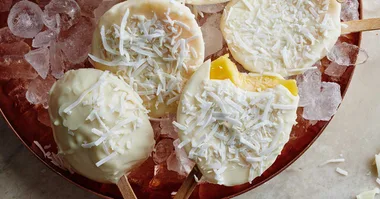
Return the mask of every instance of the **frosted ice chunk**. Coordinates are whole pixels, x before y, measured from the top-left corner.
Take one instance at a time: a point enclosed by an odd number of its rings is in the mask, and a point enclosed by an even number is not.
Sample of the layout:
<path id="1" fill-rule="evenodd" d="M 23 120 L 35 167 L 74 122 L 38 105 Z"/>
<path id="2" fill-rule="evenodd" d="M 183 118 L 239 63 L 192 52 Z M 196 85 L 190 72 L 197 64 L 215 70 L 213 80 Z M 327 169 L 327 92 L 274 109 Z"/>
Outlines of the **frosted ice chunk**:
<path id="1" fill-rule="evenodd" d="M 26 97 L 29 102 L 33 104 L 41 104 L 45 107 L 43 108 L 48 108 L 48 98 L 49 94 L 48 93 L 51 88 L 55 82 L 56 81 L 53 77 L 49 76 L 45 79 L 40 78 L 42 77 L 38 77 L 31 82 L 26 93 Z"/>
<path id="2" fill-rule="evenodd" d="M 223 36 L 220 30 L 216 28 L 211 26 L 203 25 L 201 28 L 205 44 L 205 57 L 207 57 L 217 52 L 223 48 Z"/>
<path id="3" fill-rule="evenodd" d="M 58 79 L 62 77 L 64 73 L 64 67 L 63 54 L 57 43 L 54 41 L 52 41 L 51 43 L 50 41 L 49 58 L 50 66 L 51 70 L 51 74 L 56 78 Z"/>
<path id="4" fill-rule="evenodd" d="M 24 0 L 15 4 L 12 8 L 9 14 L 7 22 L 9 28 L 14 35 L 24 38 L 32 38 L 40 32 L 43 27 L 42 15 L 42 11 L 40 7 L 36 4 L 29 1 Z"/>
<path id="5" fill-rule="evenodd" d="M 37 48 L 45 46 L 48 46 L 50 42 L 51 41 L 55 39 L 56 39 L 56 35 L 53 31 L 49 30 L 46 30 L 41 32 L 36 35 L 32 42 L 32 47 Z"/>
<path id="6" fill-rule="evenodd" d="M 12 2 L 14 1 L 10 0 L 0 0 L 0 12 L 4 12 L 9 11 L 12 5 Z"/>
<path id="7" fill-rule="evenodd" d="M 154 132 L 154 139 L 157 141 L 159 139 L 161 132 L 160 122 L 156 121 L 150 121 L 152 128 Z"/>
<path id="8" fill-rule="evenodd" d="M 325 69 L 324 73 L 332 77 L 341 77 L 343 75 L 347 68 L 346 66 L 339 65 L 333 62 L 331 62 L 328 66 L 326 70 Z"/>
<path id="9" fill-rule="evenodd" d="M 188 158 L 186 153 L 183 148 L 179 149 L 178 146 L 180 144 L 180 140 L 178 139 L 173 142 L 173 143 L 175 150 L 169 157 L 167 160 L 167 169 L 173 171 L 174 171 L 181 175 L 185 175 L 189 173 L 195 164 L 194 162 L 193 162 Z"/>
<path id="10" fill-rule="evenodd" d="M 172 153 L 174 150 L 173 144 L 173 140 L 171 139 L 162 139 L 156 144 L 155 149 L 153 155 L 153 159 L 155 163 L 159 164 L 165 162 Z"/>
<path id="11" fill-rule="evenodd" d="M 50 29 L 55 31 L 56 32 L 67 30 L 72 26 L 78 22 L 80 17 L 80 8 L 76 1 L 72 0 L 52 0 L 49 4 L 45 6 L 43 17 L 45 25 Z"/>
<path id="12" fill-rule="evenodd" d="M 59 38 L 59 45 L 67 59 L 68 60 L 73 63 L 80 63 L 84 61 L 88 56 L 89 51 L 92 40 L 93 30 L 94 32 L 95 26 L 93 20 L 85 17 L 81 17 L 78 22 L 78 23 L 71 27 L 67 32 L 68 34 L 63 36 Z"/>
<path id="13" fill-rule="evenodd" d="M 341 14 L 341 20 L 345 21 L 358 20 L 359 18 L 359 1 L 357 0 L 346 0 L 344 1 L 346 2 L 342 3 Z"/>
<path id="14" fill-rule="evenodd" d="M 322 86 L 321 91 L 316 97 L 311 104 L 307 105 L 304 109 L 303 114 L 303 118 L 309 120 L 314 120 L 329 121 L 334 114 L 336 113 L 339 106 L 342 101 L 340 86 L 340 85 L 336 83 L 326 82 L 322 82 Z"/>
<path id="15" fill-rule="evenodd" d="M 45 47 L 43 47 L 29 52 L 29 53 L 25 55 L 25 58 L 32 66 L 43 79 L 45 79 L 46 78 L 49 71 L 49 50 Z"/>
<path id="16" fill-rule="evenodd" d="M 210 16 L 208 16 L 205 22 L 202 26 L 204 25 L 209 26 L 216 28 L 220 30 L 220 26 L 222 14 L 218 13 L 216 14 L 214 14 Z"/>
<path id="17" fill-rule="evenodd" d="M 364 50 L 355 45 L 344 42 L 343 43 L 339 42 L 337 42 L 333 48 L 330 51 L 327 56 L 328 59 L 333 62 L 337 63 L 338 65 L 347 66 L 357 65 L 365 63 L 368 59 L 368 53 Z"/>
<path id="18" fill-rule="evenodd" d="M 160 134 L 161 137 L 168 137 L 173 139 L 177 139 L 178 138 L 178 134 L 177 130 L 172 123 L 176 120 L 176 115 L 174 114 L 172 114 L 167 117 L 168 118 L 163 118 L 161 122 L 160 120 L 161 133 Z"/>
<path id="19" fill-rule="evenodd" d="M 203 5 L 199 5 L 195 6 L 198 12 L 199 11 L 205 13 L 215 13 L 220 12 L 225 8 L 225 4 L 223 3 L 219 3 L 221 4 L 215 4 Z"/>
<path id="20" fill-rule="evenodd" d="M 299 92 L 300 99 L 299 104 L 300 107 L 304 107 L 310 104 L 312 104 L 313 100 L 319 95 L 321 86 L 321 72 L 317 69 L 313 69 L 315 70 L 309 70 L 304 73 L 304 74 L 297 76 L 297 81 Z"/>
<path id="21" fill-rule="evenodd" d="M 48 112 L 46 109 L 41 109 L 43 110 L 39 110 L 37 114 L 38 114 L 37 118 L 39 122 L 45 125 L 46 126 L 50 127 L 51 125 L 51 124 Z"/>
<path id="22" fill-rule="evenodd" d="M 224 43 L 222 32 L 221 34 L 220 28 L 221 14 L 215 14 L 208 17 L 207 18 L 205 22 L 201 27 L 202 32 L 205 44 L 205 57 L 209 57 L 208 56 L 218 52 L 219 51 L 223 48 L 223 41 Z"/>

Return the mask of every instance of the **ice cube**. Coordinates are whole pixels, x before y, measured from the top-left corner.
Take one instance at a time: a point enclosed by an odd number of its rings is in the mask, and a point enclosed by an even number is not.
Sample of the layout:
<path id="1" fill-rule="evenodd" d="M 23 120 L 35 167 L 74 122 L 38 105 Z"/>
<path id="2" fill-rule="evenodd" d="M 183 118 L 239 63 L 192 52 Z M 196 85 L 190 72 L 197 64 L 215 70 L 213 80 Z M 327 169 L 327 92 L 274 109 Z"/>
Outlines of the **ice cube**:
<path id="1" fill-rule="evenodd" d="M 26 79 L 33 79 L 37 77 L 38 75 L 33 68 L 23 57 L 17 56 L 13 56 L 9 57 L 0 57 L 0 80 L 19 79 L 17 78 Z"/>
<path id="2" fill-rule="evenodd" d="M 178 148 L 178 144 L 179 145 L 181 141 L 178 139 L 173 142 L 173 143 L 175 150 L 169 157 L 167 160 L 167 166 L 168 170 L 175 171 L 179 174 L 182 175 L 187 175 L 191 170 L 195 164 L 195 163 L 188 158 L 186 153 L 183 148 Z"/>
<path id="3" fill-rule="evenodd" d="M 215 13 L 220 12 L 225 8 L 225 4 L 224 3 L 220 3 L 218 4 L 201 5 L 199 5 L 195 6 L 197 10 L 197 11 L 205 13 Z"/>
<path id="4" fill-rule="evenodd" d="M 219 51 L 223 48 L 223 36 L 220 30 L 219 29 L 212 26 L 207 25 L 207 23 L 205 23 L 201 28 L 205 44 L 205 57 L 207 57 Z"/>
<path id="5" fill-rule="evenodd" d="M 157 141 L 159 139 L 161 132 L 160 122 L 156 121 L 150 121 L 152 127 L 154 132 L 154 139 Z"/>
<path id="6" fill-rule="evenodd" d="M 56 33 L 50 30 L 46 30 L 41 32 L 36 35 L 32 42 L 32 47 L 37 48 L 45 46 L 48 46 L 50 42 L 51 41 L 56 39 Z"/>
<path id="7" fill-rule="evenodd" d="M 220 26 L 222 14 L 218 13 L 207 17 L 207 18 L 203 25 L 210 26 L 214 27 L 220 30 Z"/>
<path id="8" fill-rule="evenodd" d="M 0 0 L 0 12 L 4 12 L 9 11 L 12 5 L 12 2 L 14 1 L 10 0 Z"/>
<path id="9" fill-rule="evenodd" d="M 64 73 L 64 67 L 63 54 L 57 43 L 55 41 L 51 41 L 50 45 L 49 54 L 49 59 L 51 71 L 51 73 L 54 77 L 58 79 L 62 77 Z"/>
<path id="10" fill-rule="evenodd" d="M 88 56 L 89 51 L 92 40 L 92 36 L 95 26 L 94 22 L 90 19 L 85 17 L 81 17 L 78 22 L 78 23 L 73 26 L 63 35 L 59 39 L 59 45 L 67 59 L 68 60 L 73 63 L 80 63 L 84 61 Z"/>
<path id="11" fill-rule="evenodd" d="M 165 162 L 170 155 L 171 155 L 174 150 L 173 144 L 173 140 L 171 139 L 162 139 L 156 144 L 155 149 L 153 155 L 153 160 L 158 164 Z"/>
<path id="12" fill-rule="evenodd" d="M 44 79 L 46 78 L 49 71 L 49 52 L 48 48 L 44 47 L 37 49 L 32 51 L 25 55 L 25 59 L 30 63 L 40 76 Z"/>
<path id="13" fill-rule="evenodd" d="M 304 73 L 304 74 L 297 76 L 297 81 L 299 92 L 300 99 L 299 104 L 300 107 L 304 107 L 312 103 L 313 100 L 319 95 L 321 86 L 321 72 L 317 69 L 312 69 L 314 70 L 309 70 Z"/>
<path id="14" fill-rule="evenodd" d="M 369 58 L 368 53 L 364 50 L 355 45 L 344 42 L 343 43 L 339 42 L 337 42 L 327 55 L 327 58 L 331 61 L 337 63 L 338 65 L 347 66 L 357 65 L 365 63 L 368 59 Z"/>
<path id="15" fill-rule="evenodd" d="M 178 133 L 176 129 L 173 124 L 173 120 L 174 122 L 176 119 L 176 115 L 174 114 L 170 114 L 172 115 L 168 115 L 165 119 L 164 117 L 160 122 L 161 131 L 160 136 L 163 137 L 168 137 L 173 139 L 177 139 L 178 137 Z"/>
<path id="16" fill-rule="evenodd" d="M 8 43 L 0 43 L 0 56 L 4 57 L 7 56 L 23 56 L 31 50 L 31 49 L 29 45 L 23 41 L 18 41 L 20 42 Z"/>
<path id="17" fill-rule="evenodd" d="M 341 77 L 343 75 L 347 68 L 346 66 L 339 65 L 334 62 L 331 62 L 328 66 L 326 70 L 325 69 L 324 73 L 332 77 Z"/>
<path id="18" fill-rule="evenodd" d="M 82 15 L 87 17 L 94 18 L 94 10 L 99 7 L 99 5 L 103 2 L 105 2 L 105 0 L 79 0 L 77 1 L 81 9 L 81 13 Z"/>
<path id="19" fill-rule="evenodd" d="M 94 13 L 95 21 L 98 21 L 103 14 L 111 8 L 118 3 L 119 3 L 123 0 L 105 0 L 92 12 Z"/>
<path id="20" fill-rule="evenodd" d="M 38 108 L 38 114 L 37 112 L 38 116 L 37 117 L 38 121 L 46 126 L 50 127 L 51 125 L 49 115 L 47 110 L 45 109 L 40 108 L 39 110 Z"/>
<path id="21" fill-rule="evenodd" d="M 24 38 L 32 38 L 40 32 L 43 27 L 42 14 L 42 10 L 38 5 L 34 3 L 29 1 L 24 0 L 15 4 L 12 8 L 8 16 L 7 22 L 9 28 L 14 35 Z"/>
<path id="22" fill-rule="evenodd" d="M 32 104 L 42 104 L 45 109 L 49 108 L 48 107 L 48 98 L 49 94 L 48 93 L 51 88 L 55 82 L 57 80 L 51 76 L 49 76 L 45 79 L 40 78 L 42 77 L 38 77 L 31 82 L 26 93 L 26 97 L 28 101 Z"/>
<path id="23" fill-rule="evenodd" d="M 24 40 L 23 39 L 19 37 L 14 35 L 10 30 L 8 27 L 5 27 L 0 29 L 0 43 L 11 43 L 16 42 Z"/>
<path id="24" fill-rule="evenodd" d="M 358 20 L 359 18 L 359 1 L 357 0 L 346 0 L 344 1 L 346 2 L 342 3 L 341 12 L 341 20 L 345 21 Z"/>
<path id="25" fill-rule="evenodd" d="M 45 9 L 43 15 L 44 22 L 47 27 L 52 30 L 56 32 L 64 31 L 69 29 L 72 26 L 78 22 L 80 17 L 80 8 L 76 1 L 72 0 L 52 0 L 49 4 L 45 6 Z"/>
<path id="26" fill-rule="evenodd" d="M 159 164 L 154 166 L 154 176 L 152 180 L 151 180 L 149 184 L 149 188 L 152 190 L 160 190 L 167 188 L 171 189 L 175 188 L 172 186 L 174 186 L 178 187 L 183 181 L 185 177 L 179 175 L 175 172 L 168 170 L 165 164 Z M 163 198 L 162 196 L 158 196 L 158 198 Z M 163 197 L 166 198 L 168 197 Z"/>
<path id="27" fill-rule="evenodd" d="M 303 114 L 303 118 L 308 120 L 312 120 L 329 121 L 333 115 L 337 112 L 338 107 L 340 104 L 342 100 L 340 86 L 339 84 L 330 82 L 322 82 L 321 87 L 322 85 L 322 89 L 318 96 L 314 99 L 313 103 L 310 104 L 305 107 L 304 108 Z"/>

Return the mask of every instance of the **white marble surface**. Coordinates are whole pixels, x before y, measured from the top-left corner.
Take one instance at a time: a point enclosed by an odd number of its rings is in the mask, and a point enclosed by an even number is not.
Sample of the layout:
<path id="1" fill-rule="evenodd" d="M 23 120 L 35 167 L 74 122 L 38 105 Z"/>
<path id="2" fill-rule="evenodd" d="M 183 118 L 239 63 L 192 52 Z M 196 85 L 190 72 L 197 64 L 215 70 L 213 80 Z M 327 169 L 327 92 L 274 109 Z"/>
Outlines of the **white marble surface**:
<path id="1" fill-rule="evenodd" d="M 290 198 L 327 199 L 354 198 L 359 193 L 379 186 L 375 181 L 377 173 L 372 163 L 374 155 L 380 152 L 380 73 L 380 31 L 363 33 L 363 40 L 362 47 L 368 51 L 370 58 L 366 64 L 358 66 L 355 73 L 350 87 L 342 105 L 336 116 L 322 135 L 305 154 L 285 171 L 267 183 L 237 198 L 241 199 L 256 198 L 279 198 L 283 199 Z M 1 119 L 0 121 L 0 198 L 26 198 L 31 199 L 70 198 L 74 199 L 85 198 L 98 198 L 93 195 L 69 183 L 48 169 L 34 157 L 21 143 Z M 364 0 L 364 18 L 380 17 L 380 0 Z M 317 166 L 323 162 L 330 159 L 339 157 L 342 153 L 347 162 L 336 164 L 331 164 L 321 167 Z M 350 173 L 347 177 L 341 176 L 334 171 L 337 165 Z M 365 175 L 370 171 L 371 175 Z"/>

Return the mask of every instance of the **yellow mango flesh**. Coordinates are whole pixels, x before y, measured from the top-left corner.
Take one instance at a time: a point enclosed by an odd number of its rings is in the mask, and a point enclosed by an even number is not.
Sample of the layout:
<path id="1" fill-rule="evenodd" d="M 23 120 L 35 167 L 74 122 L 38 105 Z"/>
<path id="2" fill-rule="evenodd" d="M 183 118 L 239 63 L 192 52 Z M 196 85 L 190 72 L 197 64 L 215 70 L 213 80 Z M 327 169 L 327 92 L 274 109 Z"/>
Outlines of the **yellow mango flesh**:
<path id="1" fill-rule="evenodd" d="M 298 96 L 298 88 L 295 80 L 286 80 L 273 76 L 265 76 L 267 75 L 259 76 L 251 75 L 244 73 L 240 73 L 237 68 L 235 64 L 229 59 L 227 54 L 215 60 L 211 64 L 210 79 L 217 79 L 219 80 L 230 79 L 235 85 L 244 90 L 256 92 L 264 90 L 268 88 L 273 88 L 280 84 L 287 88 L 294 96 Z"/>

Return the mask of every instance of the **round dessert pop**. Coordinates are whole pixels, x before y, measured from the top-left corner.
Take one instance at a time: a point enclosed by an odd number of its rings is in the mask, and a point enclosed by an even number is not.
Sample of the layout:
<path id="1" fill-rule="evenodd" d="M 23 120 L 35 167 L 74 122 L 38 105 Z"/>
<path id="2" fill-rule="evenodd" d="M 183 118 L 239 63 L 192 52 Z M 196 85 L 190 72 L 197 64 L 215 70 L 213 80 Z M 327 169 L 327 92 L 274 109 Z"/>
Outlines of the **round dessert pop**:
<path id="1" fill-rule="evenodd" d="M 134 90 L 121 79 L 108 72 L 104 72 L 96 69 L 82 69 L 67 72 L 62 79 L 58 80 L 53 86 L 50 92 L 49 105 L 49 113 L 52 124 L 54 136 L 60 154 L 62 154 L 64 159 L 76 172 L 90 179 L 103 183 L 111 183 L 120 184 L 117 182 L 127 180 L 122 176 L 137 166 L 144 162 L 149 156 L 155 143 L 154 139 L 153 130 L 148 119 L 147 110 L 143 107 L 141 99 Z"/>
<path id="2" fill-rule="evenodd" d="M 243 0 L 239 1 L 231 1 L 226 7 L 222 18 L 221 27 L 224 37 L 233 56 L 244 68 L 252 72 L 262 73 L 263 72 L 272 72 L 287 76 L 301 73 L 311 68 L 314 63 L 324 57 L 329 50 L 333 47 L 341 33 L 341 26 L 340 19 L 341 5 L 335 0 L 280 1 L 254 0 Z"/>
<path id="3" fill-rule="evenodd" d="M 130 0 L 116 5 L 103 15 L 94 34 L 91 53 L 90 57 L 95 61 L 95 67 L 104 70 L 109 70 L 124 77 L 125 81 L 133 87 L 144 101 L 144 105 L 150 111 L 149 116 L 154 117 L 160 117 L 170 113 L 175 113 L 183 86 L 187 80 L 199 66 L 203 63 L 204 55 L 204 44 L 201 30 L 189 8 L 180 3 L 169 0 Z"/>
<path id="4" fill-rule="evenodd" d="M 210 61 L 205 62 L 189 81 L 182 94 L 177 114 L 177 123 L 173 124 L 179 129 L 180 147 L 184 147 L 189 157 L 195 161 L 205 180 L 209 182 L 227 186 L 238 185 L 252 181 L 272 165 L 288 141 L 291 130 L 296 121 L 297 116 L 296 112 L 299 100 L 297 86 L 295 80 L 284 80 L 281 76 L 268 74 L 263 75 L 239 73 L 234 63 L 229 60 L 226 55 L 210 63 Z"/>

